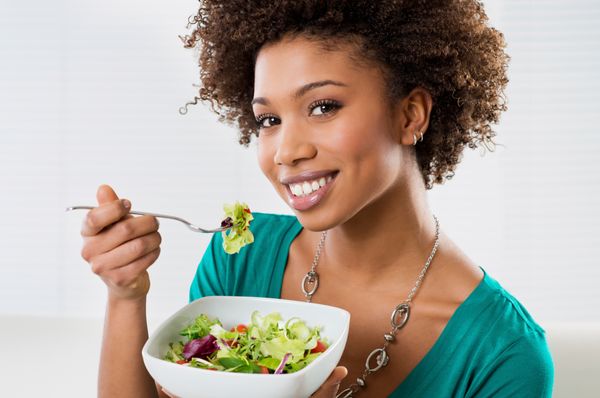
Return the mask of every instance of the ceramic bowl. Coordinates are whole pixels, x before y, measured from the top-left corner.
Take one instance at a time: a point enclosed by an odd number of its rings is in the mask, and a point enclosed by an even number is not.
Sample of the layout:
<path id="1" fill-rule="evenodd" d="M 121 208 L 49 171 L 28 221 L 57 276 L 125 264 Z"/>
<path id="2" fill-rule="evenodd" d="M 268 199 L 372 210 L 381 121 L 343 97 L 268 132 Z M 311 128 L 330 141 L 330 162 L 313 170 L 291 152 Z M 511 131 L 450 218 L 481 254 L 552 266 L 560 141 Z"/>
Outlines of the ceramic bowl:
<path id="1" fill-rule="evenodd" d="M 226 296 L 209 296 L 197 300 L 186 305 L 159 326 L 151 335 L 141 351 L 145 365 L 151 375 L 160 385 L 171 393 L 181 398 L 209 398 L 213 397 L 234 398 L 306 398 L 316 391 L 328 377 L 338 363 L 344 350 L 349 330 L 350 315 L 346 310 L 326 305 L 289 300 L 252 297 Z M 294 317 L 298 317 L 306 322 L 309 327 L 321 326 L 321 336 L 327 339 L 331 344 L 320 356 L 300 371 L 288 374 L 254 374 L 213 371 L 176 364 L 162 359 L 168 350 L 170 342 L 186 341 L 179 333 L 199 315 L 203 313 L 212 318 L 217 317 L 226 329 L 241 323 L 247 323 L 255 309 L 263 315 L 273 312 L 279 312 L 284 320 Z"/>

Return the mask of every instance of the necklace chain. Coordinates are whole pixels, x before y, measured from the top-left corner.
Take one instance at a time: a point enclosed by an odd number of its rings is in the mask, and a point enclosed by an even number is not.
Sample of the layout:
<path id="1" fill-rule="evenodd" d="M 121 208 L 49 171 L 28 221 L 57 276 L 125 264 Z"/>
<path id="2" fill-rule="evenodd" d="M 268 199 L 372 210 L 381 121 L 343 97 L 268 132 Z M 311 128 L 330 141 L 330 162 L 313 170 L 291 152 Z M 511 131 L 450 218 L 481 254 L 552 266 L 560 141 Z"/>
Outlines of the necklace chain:
<path id="1" fill-rule="evenodd" d="M 437 217 L 433 215 L 436 226 L 435 241 L 432 250 L 413 287 L 409 293 L 406 300 L 397 305 L 392 312 L 390 319 L 392 327 L 390 331 L 384 334 L 384 342 L 382 347 L 374 349 L 368 356 L 365 363 L 365 368 L 362 373 L 353 384 L 337 394 L 336 398 L 353 398 L 362 388 L 366 387 L 366 380 L 369 375 L 380 370 L 388 364 L 389 358 L 386 350 L 389 344 L 395 340 L 396 333 L 407 324 L 410 313 L 410 303 L 421 285 L 426 273 L 439 245 L 439 223 Z M 319 276 L 316 270 L 324 243 L 327 235 L 327 231 L 323 231 L 315 253 L 311 268 L 304 277 L 302 281 L 302 290 L 306 298 L 306 301 L 310 303 L 318 288 L 319 282 Z"/>

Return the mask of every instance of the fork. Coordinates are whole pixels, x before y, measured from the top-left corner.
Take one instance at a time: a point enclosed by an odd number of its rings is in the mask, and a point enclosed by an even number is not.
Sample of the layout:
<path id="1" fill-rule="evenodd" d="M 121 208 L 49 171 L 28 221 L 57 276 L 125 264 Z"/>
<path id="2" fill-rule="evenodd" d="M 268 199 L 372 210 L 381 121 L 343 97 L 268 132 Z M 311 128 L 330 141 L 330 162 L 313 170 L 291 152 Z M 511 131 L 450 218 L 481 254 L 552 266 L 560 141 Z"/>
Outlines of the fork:
<path id="1" fill-rule="evenodd" d="M 150 215 L 156 217 L 176 220 L 181 222 L 187 225 L 189 229 L 195 232 L 208 233 L 212 233 L 217 232 L 224 231 L 233 227 L 232 219 L 228 217 L 221 222 L 221 227 L 214 229 L 205 229 L 192 224 L 186 220 L 179 217 L 162 214 L 153 213 L 149 212 L 137 211 L 129 211 L 129 214 L 142 215 Z M 93 209 L 97 207 L 91 206 L 70 206 L 72 207 L 67 207 L 65 211 L 69 211 L 83 209 Z"/>

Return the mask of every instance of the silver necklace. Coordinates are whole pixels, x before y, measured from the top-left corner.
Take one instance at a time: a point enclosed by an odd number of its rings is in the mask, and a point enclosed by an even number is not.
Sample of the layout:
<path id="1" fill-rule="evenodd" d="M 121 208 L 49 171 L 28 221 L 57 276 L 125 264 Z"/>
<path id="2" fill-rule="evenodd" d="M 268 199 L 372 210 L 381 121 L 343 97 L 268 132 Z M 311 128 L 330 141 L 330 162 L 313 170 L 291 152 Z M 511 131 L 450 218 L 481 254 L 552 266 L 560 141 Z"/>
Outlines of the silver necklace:
<path id="1" fill-rule="evenodd" d="M 439 245 L 439 223 L 437 217 L 433 215 L 436 225 L 435 243 L 430 255 L 420 273 L 414 286 L 409 293 L 407 299 L 396 306 L 392 312 L 390 321 L 392 328 L 389 332 L 384 334 L 384 342 L 382 347 L 374 349 L 368 356 L 365 363 L 365 368 L 360 377 L 357 377 L 356 382 L 337 394 L 336 398 L 353 398 L 361 389 L 366 387 L 366 378 L 371 374 L 378 371 L 388 364 L 389 358 L 386 350 L 389 344 L 395 340 L 395 336 L 398 330 L 405 326 L 408 320 L 410 312 L 410 304 L 413 298 L 420 286 Z M 319 281 L 319 276 L 316 270 L 323 246 L 327 235 L 327 231 L 323 231 L 312 263 L 311 269 L 303 278 L 301 287 L 303 292 L 309 303 L 312 301 L 312 297 L 318 289 Z"/>

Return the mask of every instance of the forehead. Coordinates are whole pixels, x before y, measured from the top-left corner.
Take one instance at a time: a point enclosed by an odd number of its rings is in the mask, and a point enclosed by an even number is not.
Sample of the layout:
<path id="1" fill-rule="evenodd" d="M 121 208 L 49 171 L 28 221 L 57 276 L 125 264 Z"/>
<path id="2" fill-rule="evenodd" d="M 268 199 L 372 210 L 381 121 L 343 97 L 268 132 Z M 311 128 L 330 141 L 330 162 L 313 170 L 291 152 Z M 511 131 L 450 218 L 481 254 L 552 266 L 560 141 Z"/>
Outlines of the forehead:
<path id="1" fill-rule="evenodd" d="M 351 84 L 359 79 L 378 79 L 377 72 L 374 68 L 361 63 L 360 65 L 356 62 L 357 52 L 352 44 L 338 43 L 334 46 L 320 43 L 318 41 L 301 37 L 285 38 L 274 43 L 270 43 L 262 47 L 256 59 L 254 84 L 255 96 L 274 95 L 287 93 L 300 86 L 313 81 L 330 79 L 344 81 Z"/>

